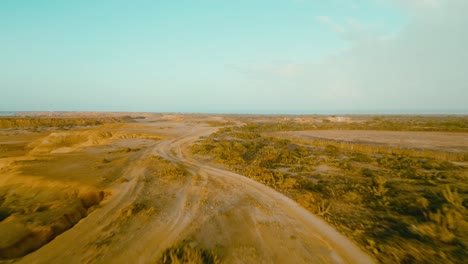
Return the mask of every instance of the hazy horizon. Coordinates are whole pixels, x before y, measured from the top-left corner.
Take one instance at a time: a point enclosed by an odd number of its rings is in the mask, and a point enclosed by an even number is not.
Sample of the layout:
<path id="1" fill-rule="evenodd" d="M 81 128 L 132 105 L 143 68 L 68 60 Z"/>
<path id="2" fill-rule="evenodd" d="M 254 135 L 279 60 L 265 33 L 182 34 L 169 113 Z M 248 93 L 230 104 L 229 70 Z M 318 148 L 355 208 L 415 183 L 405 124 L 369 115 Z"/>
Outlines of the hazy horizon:
<path id="1" fill-rule="evenodd" d="M 131 113 L 168 114 L 196 114 L 219 115 L 291 115 L 298 116 L 305 115 L 303 116 L 314 115 L 334 116 L 371 115 L 381 116 L 404 115 L 436 116 L 440 115 L 465 116 L 468 114 L 463 112 L 457 113 L 450 111 L 427 112 L 421 111 L 417 112 L 407 111 L 387 111 L 383 110 L 377 111 L 372 110 L 352 111 L 338 111 L 332 110 L 328 111 L 324 110 L 318 111 L 313 111 L 309 110 L 305 111 L 277 111 L 273 110 L 257 111 L 184 111 L 96 111 L 88 110 L 90 111 L 56 110 L 45 111 L 41 110 L 33 110 L 31 111 L 25 110 L 23 111 L 0 111 L 0 116 L 14 116 L 20 113 L 28 113 L 35 112 L 39 113 L 43 112 L 52 113 L 126 113 L 133 114 Z"/>
<path id="2" fill-rule="evenodd" d="M 334 0 L 323 2 L 307 0 L 255 0 L 223 1 L 203 0 L 195 2 L 185 1 L 82 1 L 10 1 L 0 3 L 0 90 L 0 111 L 89 111 L 272 114 L 468 114 L 468 29 L 468 1 L 460 0 Z"/>

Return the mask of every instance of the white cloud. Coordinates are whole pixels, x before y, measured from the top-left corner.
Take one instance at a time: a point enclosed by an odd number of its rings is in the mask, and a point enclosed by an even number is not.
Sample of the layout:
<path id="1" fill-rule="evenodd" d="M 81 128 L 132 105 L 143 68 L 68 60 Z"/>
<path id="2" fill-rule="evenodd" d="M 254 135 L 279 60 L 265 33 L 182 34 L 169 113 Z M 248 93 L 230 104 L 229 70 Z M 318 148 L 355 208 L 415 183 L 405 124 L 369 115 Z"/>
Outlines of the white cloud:
<path id="1" fill-rule="evenodd" d="M 305 69 L 305 65 L 298 63 L 291 62 L 285 61 L 274 61 L 276 62 L 264 63 L 246 63 L 235 67 L 242 72 L 251 76 L 263 78 L 264 77 L 269 78 L 273 77 L 278 78 L 291 78 L 296 77 L 303 73 Z"/>
<path id="2" fill-rule="evenodd" d="M 379 28 L 377 24 L 366 24 L 362 23 L 355 18 L 351 18 L 347 19 L 344 23 L 339 23 L 330 17 L 328 16 L 319 16 L 315 19 L 321 23 L 327 26 L 334 32 L 340 36 L 344 40 L 352 42 L 359 42 L 368 41 L 377 38 L 386 36 Z"/>
<path id="3" fill-rule="evenodd" d="M 430 8 L 439 8 L 441 7 L 445 4 L 451 0 L 390 0 L 390 2 L 392 2 L 402 6 L 414 8 L 418 9 L 425 8 L 423 9 Z"/>
<path id="4" fill-rule="evenodd" d="M 347 30 L 345 28 L 328 16 L 318 16 L 317 19 L 320 22 L 330 27 L 334 32 L 339 33 L 345 33 Z"/>
<path id="5" fill-rule="evenodd" d="M 292 105 L 296 109 L 320 109 L 332 111 L 358 111 L 363 110 L 372 111 L 454 113 L 468 114 L 468 54 L 466 47 L 468 47 L 468 1 L 450 0 L 439 0 L 438 4 L 424 1 L 410 8 L 411 15 L 405 28 L 391 37 L 386 37 L 373 27 L 352 19 L 339 23 L 329 16 L 320 16 L 315 19 L 352 43 L 351 47 L 333 55 L 319 62 L 306 62 L 284 61 L 265 63 L 249 63 L 240 67 L 242 71 L 258 81 L 245 83 L 251 89 L 261 89 L 277 106 Z"/>
<path id="6" fill-rule="evenodd" d="M 415 15 L 420 16 L 418 15 L 426 16 L 422 13 L 433 12 L 438 12 L 446 8 L 450 8 L 456 6 L 461 7 L 466 5 L 468 1 L 464 0 L 372 0 L 374 1 L 383 4 L 383 5 L 396 7 L 410 15 Z"/>
<path id="7" fill-rule="evenodd" d="M 399 112 L 412 111 L 441 113 L 445 111 L 453 113 L 468 113 L 468 53 L 466 49 L 468 45 L 468 1 L 446 0 L 443 5 L 437 6 L 426 2 L 428 6 L 433 5 L 429 13 L 427 9 L 411 10 L 414 14 L 405 29 L 390 38 L 385 38 L 369 29 L 371 26 L 363 24 L 356 20 L 349 20 L 344 23 L 339 23 L 327 16 L 317 17 L 317 20 L 326 25 L 342 37 L 353 41 L 353 45 L 348 49 L 335 54 L 319 62 L 299 63 L 289 62 L 266 64 L 252 64 L 249 72 L 261 78 L 265 83 L 270 78 L 268 85 L 270 94 L 282 93 L 278 97 L 284 102 L 293 102 L 296 109 L 326 109 L 340 111 L 349 110 L 388 111 Z M 285 82 L 271 76 L 281 77 L 288 76 Z"/>
<path id="8" fill-rule="evenodd" d="M 412 3 L 419 5 L 420 11 L 413 10 L 415 15 L 409 25 L 401 32 L 392 38 L 384 39 L 376 39 L 366 42 L 361 42 L 349 49 L 330 58 L 317 67 L 309 69 L 306 80 L 310 87 L 320 87 L 320 93 L 330 104 L 360 107 L 388 109 L 433 109 L 434 111 L 446 109 L 461 110 L 468 113 L 468 53 L 466 49 L 468 45 L 468 20 L 465 16 L 468 12 L 468 1 L 463 2 L 458 0 L 422 1 L 413 0 Z M 360 24 L 353 24 L 349 20 L 346 26 L 340 25 L 343 29 L 337 26 L 334 21 L 323 16 L 319 21 L 330 25 L 338 33 L 342 34 L 362 30 Z M 431 8 L 431 12 L 427 12 L 426 8 Z M 350 97 L 353 101 L 351 105 L 349 101 Z M 336 93 L 337 97 L 329 96 Z"/>

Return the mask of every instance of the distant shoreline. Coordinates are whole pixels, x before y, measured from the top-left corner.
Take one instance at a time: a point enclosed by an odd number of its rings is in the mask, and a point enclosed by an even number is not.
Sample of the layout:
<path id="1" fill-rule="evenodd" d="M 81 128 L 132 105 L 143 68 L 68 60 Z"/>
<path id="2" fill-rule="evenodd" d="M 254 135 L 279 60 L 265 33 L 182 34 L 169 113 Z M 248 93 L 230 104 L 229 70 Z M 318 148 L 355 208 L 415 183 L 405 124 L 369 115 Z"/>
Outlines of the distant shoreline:
<path id="1" fill-rule="evenodd" d="M 16 112 L 6 111 L 0 111 L 0 117 L 12 117 L 16 116 Z"/>
<path id="2" fill-rule="evenodd" d="M 216 112 L 172 112 L 168 111 L 164 112 L 147 112 L 137 111 L 133 112 L 119 111 L 0 111 L 0 117 L 53 117 L 90 116 L 97 116 L 104 115 L 115 116 L 130 115 L 128 116 L 137 115 L 158 115 L 162 114 L 189 115 L 214 115 L 237 116 L 284 116 L 293 117 L 316 116 L 345 116 L 349 117 L 354 116 L 380 116 L 384 117 L 409 116 L 468 116 L 468 113 L 447 113 L 443 112 L 439 113 L 403 113 L 381 112 L 377 112 L 373 113 L 369 112 L 344 112 L 340 113 L 326 112 L 292 112 L 285 111 L 285 112 L 261 112 L 256 111 L 248 112 L 247 111 L 243 112 L 222 112 L 224 111 Z"/>

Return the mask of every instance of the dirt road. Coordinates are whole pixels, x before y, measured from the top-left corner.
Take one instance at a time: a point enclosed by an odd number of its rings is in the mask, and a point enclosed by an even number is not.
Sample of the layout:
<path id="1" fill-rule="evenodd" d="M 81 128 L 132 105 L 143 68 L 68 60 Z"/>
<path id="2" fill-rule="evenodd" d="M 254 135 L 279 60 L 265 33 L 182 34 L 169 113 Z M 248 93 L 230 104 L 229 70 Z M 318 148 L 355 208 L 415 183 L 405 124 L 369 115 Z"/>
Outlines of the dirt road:
<path id="1" fill-rule="evenodd" d="M 21 263 L 156 263 L 166 249 L 179 243 L 184 240 L 213 251 L 222 263 L 373 263 L 372 259 L 346 238 L 338 233 L 322 220 L 299 206 L 293 201 L 272 189 L 243 176 L 197 161 L 188 155 L 187 147 L 202 136 L 207 136 L 217 129 L 198 124 L 181 123 L 166 131 L 167 139 L 158 141 L 135 153 L 129 159 L 129 164 L 117 184 L 113 187 L 112 194 L 104 203 L 72 228 L 59 236 L 38 250 L 17 261 Z M 157 177 L 155 162 L 159 156 L 175 164 L 186 173 L 181 175 Z"/>

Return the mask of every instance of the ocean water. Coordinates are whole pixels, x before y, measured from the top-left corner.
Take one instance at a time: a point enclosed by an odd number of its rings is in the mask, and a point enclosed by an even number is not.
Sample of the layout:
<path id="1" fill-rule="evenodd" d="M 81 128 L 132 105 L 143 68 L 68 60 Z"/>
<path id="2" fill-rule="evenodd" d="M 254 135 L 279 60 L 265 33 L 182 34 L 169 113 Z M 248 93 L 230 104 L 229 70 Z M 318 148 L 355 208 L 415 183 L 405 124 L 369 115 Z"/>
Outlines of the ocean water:
<path id="1" fill-rule="evenodd" d="M 16 112 L 2 111 L 0 111 L 0 117 L 16 116 Z"/>

